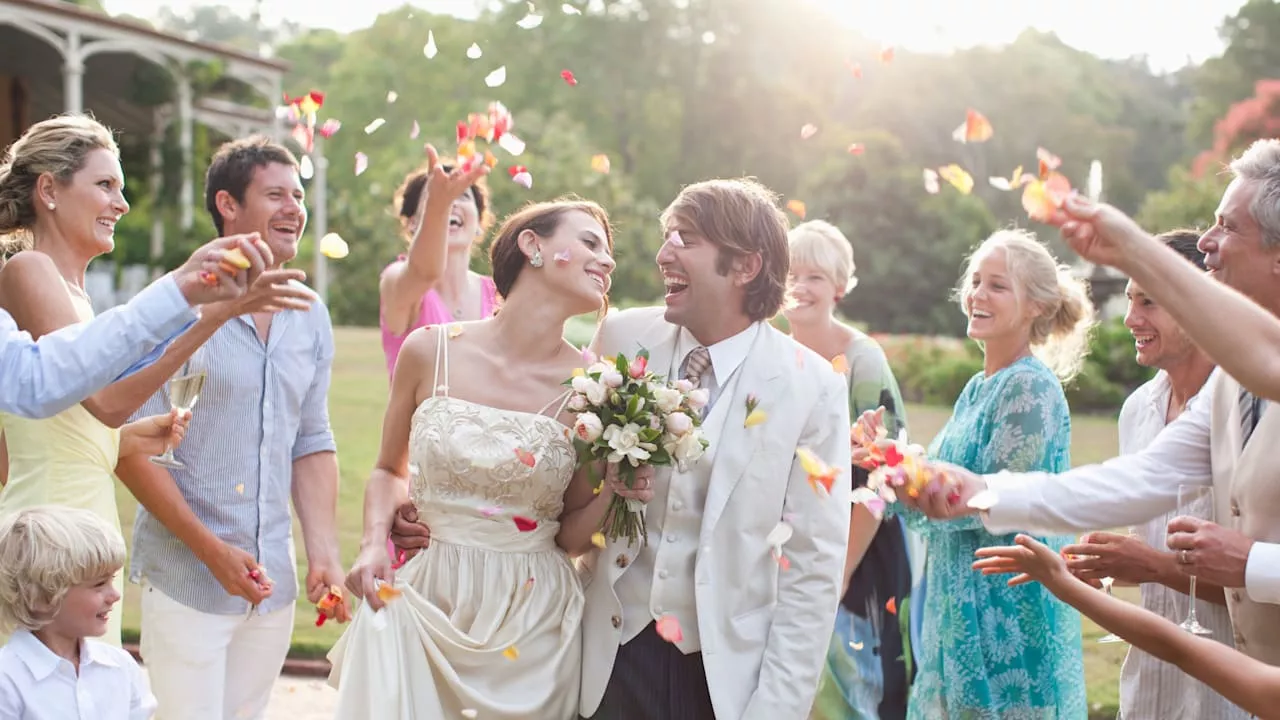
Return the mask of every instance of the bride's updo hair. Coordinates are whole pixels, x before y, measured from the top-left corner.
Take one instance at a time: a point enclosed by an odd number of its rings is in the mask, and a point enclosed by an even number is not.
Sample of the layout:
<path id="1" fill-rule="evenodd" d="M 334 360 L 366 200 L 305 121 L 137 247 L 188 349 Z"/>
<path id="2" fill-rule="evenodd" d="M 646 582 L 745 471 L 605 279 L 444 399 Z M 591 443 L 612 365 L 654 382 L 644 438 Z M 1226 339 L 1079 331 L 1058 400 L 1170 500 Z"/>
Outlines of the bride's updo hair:
<path id="1" fill-rule="evenodd" d="M 0 259 L 30 246 L 32 228 L 37 221 L 36 188 L 38 178 L 47 172 L 62 184 L 69 183 L 74 175 L 85 166 L 88 156 L 93 150 L 106 149 L 118 156 L 119 150 L 110 130 L 90 117 L 78 115 L 62 115 L 34 124 L 16 141 L 10 145 L 0 165 Z"/>
<path id="2" fill-rule="evenodd" d="M 1081 369 L 1089 350 L 1088 343 L 1090 332 L 1095 323 L 1095 309 L 1089 295 L 1087 282 L 1072 275 L 1069 267 L 1058 263 L 1044 244 L 1027 230 L 998 230 L 979 246 L 970 257 L 957 292 L 961 307 L 966 313 L 973 290 L 969 280 L 987 254 L 1002 251 L 1018 303 L 1030 302 L 1040 310 L 1030 327 L 1030 343 L 1033 353 L 1064 382 L 1074 378 Z"/>
<path id="3" fill-rule="evenodd" d="M 556 232 L 564 215 L 574 211 L 583 212 L 598 221 L 605 231 L 605 238 L 609 251 L 613 251 L 613 231 L 606 212 L 599 204 L 574 196 L 565 196 L 549 202 L 530 203 L 508 216 L 499 229 L 490 249 L 492 276 L 498 293 L 504 299 L 508 296 L 519 275 L 531 261 L 519 247 L 518 238 L 523 231 L 529 230 L 539 237 L 548 238 Z M 550 262 L 552 258 L 544 258 L 544 262 Z"/>

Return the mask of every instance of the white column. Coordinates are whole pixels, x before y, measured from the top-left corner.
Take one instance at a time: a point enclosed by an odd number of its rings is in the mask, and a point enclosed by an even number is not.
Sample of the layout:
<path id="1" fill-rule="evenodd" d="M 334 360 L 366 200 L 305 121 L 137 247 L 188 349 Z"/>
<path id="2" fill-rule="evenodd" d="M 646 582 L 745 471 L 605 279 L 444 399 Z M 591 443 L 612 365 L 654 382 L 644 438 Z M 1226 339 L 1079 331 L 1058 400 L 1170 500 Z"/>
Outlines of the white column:
<path id="1" fill-rule="evenodd" d="M 177 79 L 178 85 L 179 140 L 181 151 L 181 166 L 182 170 L 179 202 L 180 212 L 180 226 L 184 231 L 192 229 L 194 221 L 194 185 L 192 160 L 193 148 L 193 101 L 190 80 L 184 75 L 180 74 Z"/>
<path id="2" fill-rule="evenodd" d="M 64 90 L 64 112 L 78 114 L 83 112 L 83 85 L 84 61 L 81 52 L 81 45 L 79 32 L 72 28 L 67 35 L 63 70 Z"/>
<path id="3" fill-rule="evenodd" d="M 327 302 L 327 259 L 319 250 L 320 239 L 327 233 L 327 175 L 328 161 L 323 152 L 324 139 L 318 136 L 314 140 L 314 149 L 311 156 L 314 167 L 311 222 L 315 253 L 313 279 L 314 289 L 322 302 Z"/>
<path id="4" fill-rule="evenodd" d="M 153 131 L 149 148 L 151 208 L 150 260 L 152 268 L 153 279 L 158 278 L 163 271 L 160 263 L 164 250 L 164 229 L 163 214 L 160 207 L 163 179 L 163 161 L 162 152 L 165 134 L 166 119 L 163 113 L 156 111 L 153 115 Z"/>

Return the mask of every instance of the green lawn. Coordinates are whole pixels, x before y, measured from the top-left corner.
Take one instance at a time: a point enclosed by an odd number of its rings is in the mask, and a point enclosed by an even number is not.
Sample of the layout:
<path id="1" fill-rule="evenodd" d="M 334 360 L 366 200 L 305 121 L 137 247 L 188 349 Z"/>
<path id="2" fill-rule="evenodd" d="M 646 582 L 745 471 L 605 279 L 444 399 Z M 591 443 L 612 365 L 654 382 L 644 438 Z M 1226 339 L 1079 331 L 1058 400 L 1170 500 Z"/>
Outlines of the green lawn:
<path id="1" fill-rule="evenodd" d="M 336 332 L 338 349 L 331 386 L 330 413 L 338 443 L 342 474 L 339 523 L 344 563 L 353 561 L 361 531 L 362 490 L 366 477 L 375 460 L 387 388 L 385 365 L 377 330 L 339 327 Z M 1090 623 L 1086 628 L 1086 667 L 1091 704 L 1101 712 L 1116 705 L 1117 677 L 1126 645 L 1098 645 L 1091 640 L 1103 634 Z M 1096 462 L 1113 456 L 1117 449 L 1115 425 L 1111 418 L 1080 416 L 1074 418 L 1072 456 L 1077 464 Z M 299 602 L 294 639 L 297 654 L 320 655 L 337 639 L 342 627 L 331 623 L 322 628 L 314 627 L 314 611 L 303 599 Z M 915 440 L 926 443 L 942 426 L 950 411 L 944 407 L 910 406 L 909 416 Z M 124 623 L 126 630 L 139 627 L 137 587 L 129 585 L 124 600 Z M 576 319 L 568 334 L 579 344 L 589 338 L 595 321 L 591 318 Z M 131 529 L 135 503 L 122 486 L 117 486 L 124 527 Z"/>

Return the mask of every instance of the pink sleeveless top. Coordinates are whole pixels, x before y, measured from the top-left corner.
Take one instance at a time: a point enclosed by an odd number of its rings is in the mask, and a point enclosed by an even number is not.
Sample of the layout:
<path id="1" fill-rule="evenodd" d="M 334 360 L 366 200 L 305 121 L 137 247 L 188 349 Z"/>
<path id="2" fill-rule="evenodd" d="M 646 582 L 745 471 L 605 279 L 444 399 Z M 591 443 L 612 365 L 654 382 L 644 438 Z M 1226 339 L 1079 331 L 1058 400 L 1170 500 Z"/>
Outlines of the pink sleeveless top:
<path id="1" fill-rule="evenodd" d="M 381 312 L 379 317 L 382 342 L 387 362 L 389 378 L 393 372 L 401 348 L 408 334 L 419 328 L 452 322 L 454 318 L 437 292 L 432 288 L 422 298 L 418 317 L 405 334 L 399 334 L 388 328 Z M 482 276 L 481 281 L 482 295 L 481 306 L 482 318 L 487 318 L 493 315 L 497 304 L 496 286 L 490 277 Z M 404 256 L 400 256 L 396 262 L 404 261 Z"/>

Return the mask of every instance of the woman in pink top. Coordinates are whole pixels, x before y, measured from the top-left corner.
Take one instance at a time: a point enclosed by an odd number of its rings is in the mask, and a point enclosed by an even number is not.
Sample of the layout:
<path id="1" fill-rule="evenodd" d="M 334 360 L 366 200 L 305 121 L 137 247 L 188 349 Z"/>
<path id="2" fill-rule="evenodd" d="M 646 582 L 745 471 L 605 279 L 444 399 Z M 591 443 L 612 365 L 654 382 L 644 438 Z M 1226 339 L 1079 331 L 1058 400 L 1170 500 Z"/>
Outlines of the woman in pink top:
<path id="1" fill-rule="evenodd" d="M 467 172 L 440 164 L 435 149 L 427 146 L 427 166 L 409 175 L 397 193 L 398 212 L 409 246 L 408 252 L 385 268 L 380 279 L 380 326 L 389 375 L 393 372 L 400 349 L 408 335 L 417 328 L 452 322 L 484 319 L 493 314 L 498 303 L 493 279 L 470 271 L 469 266 L 472 249 L 480 243 L 491 222 L 488 206 L 488 193 L 484 178 L 489 169 L 484 163 Z"/>

